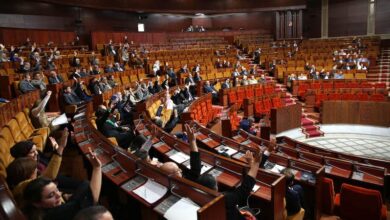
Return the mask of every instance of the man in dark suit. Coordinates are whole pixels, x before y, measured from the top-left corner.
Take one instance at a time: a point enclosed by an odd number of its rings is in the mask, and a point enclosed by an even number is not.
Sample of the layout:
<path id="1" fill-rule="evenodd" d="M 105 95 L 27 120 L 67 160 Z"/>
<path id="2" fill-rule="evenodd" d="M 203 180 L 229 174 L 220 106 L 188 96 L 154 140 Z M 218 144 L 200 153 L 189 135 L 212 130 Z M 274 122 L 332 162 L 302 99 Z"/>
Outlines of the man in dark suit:
<path id="1" fill-rule="evenodd" d="M 64 91 L 64 93 L 63 95 L 65 103 L 69 105 L 79 105 L 83 103 L 83 102 L 76 94 L 72 89 L 70 86 L 67 86 Z"/>
<path id="2" fill-rule="evenodd" d="M 206 81 L 204 87 L 204 89 L 203 87 L 205 93 L 211 93 L 212 95 L 213 100 L 217 101 L 218 97 L 218 93 L 214 87 L 214 86 L 211 85 L 209 81 Z"/>
<path id="3" fill-rule="evenodd" d="M 291 169 L 287 168 L 282 171 L 282 174 L 284 174 L 286 178 L 286 196 L 285 194 L 286 201 L 286 205 L 287 215 L 290 216 L 295 214 L 299 212 L 301 208 L 304 208 L 304 194 L 302 186 L 298 184 L 294 184 L 294 175 Z"/>
<path id="4" fill-rule="evenodd" d="M 119 146 L 126 149 L 130 146 L 131 142 L 134 137 L 134 135 L 130 130 L 128 127 L 119 126 L 116 119 L 117 111 L 112 111 L 109 116 L 105 122 L 102 127 L 102 133 L 107 137 L 115 137 L 116 141 L 117 141 Z"/>
<path id="5" fill-rule="evenodd" d="M 186 84 L 184 88 L 183 88 L 181 92 L 183 96 L 184 96 L 187 103 L 192 102 L 194 100 L 194 96 L 191 93 L 190 89 L 190 85 L 188 84 Z"/>
<path id="6" fill-rule="evenodd" d="M 38 88 L 34 87 L 34 86 L 31 82 L 31 78 L 30 73 L 29 75 L 28 73 L 23 76 L 23 80 L 21 80 L 19 84 L 19 88 L 22 93 L 25 93 L 36 90 Z"/>
<path id="7" fill-rule="evenodd" d="M 195 85 L 195 82 L 193 77 L 191 73 L 189 73 L 187 78 L 185 80 L 185 84 L 190 84 L 191 86 Z"/>
<path id="8" fill-rule="evenodd" d="M 224 83 L 223 81 L 221 88 L 222 86 L 222 89 L 229 89 L 230 87 L 230 79 L 226 79 Z"/>
<path id="9" fill-rule="evenodd" d="M 51 84 L 57 84 L 62 83 L 64 82 L 63 78 L 54 71 L 50 71 L 50 75 L 48 79 L 50 85 Z"/>

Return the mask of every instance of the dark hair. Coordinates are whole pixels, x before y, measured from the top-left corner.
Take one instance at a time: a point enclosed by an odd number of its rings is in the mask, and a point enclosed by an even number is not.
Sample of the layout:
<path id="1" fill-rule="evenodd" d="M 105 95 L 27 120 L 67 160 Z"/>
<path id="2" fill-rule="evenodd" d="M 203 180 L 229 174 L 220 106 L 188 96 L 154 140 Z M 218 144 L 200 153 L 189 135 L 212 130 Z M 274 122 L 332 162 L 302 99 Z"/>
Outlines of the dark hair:
<path id="1" fill-rule="evenodd" d="M 31 150 L 35 144 L 31 141 L 23 141 L 16 143 L 10 150 L 12 157 L 17 158 L 22 157 L 26 157 Z"/>
<path id="2" fill-rule="evenodd" d="M 53 181 L 49 179 L 44 177 L 40 177 L 30 182 L 26 187 L 23 194 L 24 202 L 23 200 L 22 210 L 25 215 L 29 217 L 29 219 L 39 219 L 39 220 L 43 218 L 43 214 L 41 209 L 36 207 L 34 204 L 40 202 L 42 199 L 42 192 L 45 186 L 49 185 Z"/>
<path id="3" fill-rule="evenodd" d="M 87 208 L 86 208 L 79 211 L 76 215 L 73 220 L 98 220 L 100 216 L 109 211 L 103 206 L 92 206 Z"/>
<path id="4" fill-rule="evenodd" d="M 292 185 L 294 180 L 294 175 L 292 171 L 290 170 L 292 169 L 286 168 L 284 169 L 283 169 L 281 173 L 284 175 L 285 175 L 286 179 L 286 187 L 288 187 Z"/>
<path id="5" fill-rule="evenodd" d="M 18 185 L 19 183 L 28 179 L 29 179 L 37 167 L 37 162 L 31 158 L 27 157 L 20 157 L 11 162 L 7 168 L 6 167 L 7 175 L 7 182 L 11 188 L 11 189 Z"/>
<path id="6" fill-rule="evenodd" d="M 200 176 L 197 181 L 200 184 L 211 189 L 217 190 L 217 183 L 215 177 L 210 174 L 205 174 L 201 176 Z"/>

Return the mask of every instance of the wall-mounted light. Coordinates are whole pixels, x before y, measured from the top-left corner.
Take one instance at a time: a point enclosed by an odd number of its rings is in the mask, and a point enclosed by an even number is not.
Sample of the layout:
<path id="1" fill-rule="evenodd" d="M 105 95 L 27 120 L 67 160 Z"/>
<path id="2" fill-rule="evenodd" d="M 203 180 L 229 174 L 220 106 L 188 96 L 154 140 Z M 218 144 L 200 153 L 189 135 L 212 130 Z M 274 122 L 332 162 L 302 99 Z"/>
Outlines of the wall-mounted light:
<path id="1" fill-rule="evenodd" d="M 205 16 L 205 14 L 203 13 L 196 13 L 195 16 Z"/>

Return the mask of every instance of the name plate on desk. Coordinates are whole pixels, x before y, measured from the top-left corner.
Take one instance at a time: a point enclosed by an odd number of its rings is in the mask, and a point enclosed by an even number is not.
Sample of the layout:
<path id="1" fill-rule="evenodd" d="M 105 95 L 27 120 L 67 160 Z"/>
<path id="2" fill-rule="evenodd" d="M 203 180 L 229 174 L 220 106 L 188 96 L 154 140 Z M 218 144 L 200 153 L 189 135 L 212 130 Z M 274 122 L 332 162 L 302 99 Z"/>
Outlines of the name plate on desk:
<path id="1" fill-rule="evenodd" d="M 162 215 L 164 215 L 169 208 L 173 206 L 176 202 L 180 200 L 180 198 L 174 195 L 171 195 L 165 199 L 157 205 L 153 210 Z"/>
<path id="2" fill-rule="evenodd" d="M 246 155 L 244 154 L 246 153 L 240 152 L 238 152 L 231 157 L 238 160 L 239 160 Z"/>
<path id="3" fill-rule="evenodd" d="M 230 156 L 238 152 L 238 151 L 234 149 L 224 145 L 222 145 L 218 146 L 217 148 L 215 148 L 218 152 L 218 153 L 222 154 L 224 153 L 228 155 L 229 156 Z"/>
<path id="4" fill-rule="evenodd" d="M 353 171 L 352 178 L 352 179 L 356 180 L 363 181 L 364 175 L 364 173 L 355 171 L 354 173 Z"/>
<path id="5" fill-rule="evenodd" d="M 133 178 L 128 181 L 121 186 L 121 188 L 128 192 L 132 191 L 138 187 L 146 182 L 146 178 L 141 176 L 137 176 Z"/>
<path id="6" fill-rule="evenodd" d="M 101 168 L 102 172 L 105 173 L 109 172 L 118 167 L 119 167 L 119 164 L 115 161 L 106 165 Z"/>
<path id="7" fill-rule="evenodd" d="M 222 174 L 224 172 L 221 170 L 216 168 L 216 169 L 211 170 L 209 173 L 211 175 L 216 178 Z"/>
<path id="8" fill-rule="evenodd" d="M 316 183 L 316 179 L 314 175 L 313 174 L 309 172 L 301 171 L 301 180 L 306 181 L 312 184 L 315 184 Z"/>
<path id="9" fill-rule="evenodd" d="M 331 173 L 332 170 L 332 166 L 326 165 L 325 166 L 325 173 Z"/>

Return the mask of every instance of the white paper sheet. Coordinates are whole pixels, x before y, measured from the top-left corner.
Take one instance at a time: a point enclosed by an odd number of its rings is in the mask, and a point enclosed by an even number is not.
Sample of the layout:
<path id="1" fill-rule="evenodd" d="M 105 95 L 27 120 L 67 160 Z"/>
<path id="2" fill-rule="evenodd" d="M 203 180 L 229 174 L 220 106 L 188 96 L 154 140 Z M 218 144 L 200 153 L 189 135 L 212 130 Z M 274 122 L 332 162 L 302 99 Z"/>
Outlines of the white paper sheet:
<path id="1" fill-rule="evenodd" d="M 143 185 L 134 190 L 133 192 L 139 196 L 147 202 L 151 204 L 153 204 L 164 196 L 168 190 L 166 187 L 152 180 L 148 179 L 148 181 Z"/>
<path id="2" fill-rule="evenodd" d="M 230 156 L 238 152 L 238 151 L 234 149 L 227 146 L 221 145 L 219 147 L 215 148 L 219 153 L 225 153 L 229 156 Z"/>
<path id="3" fill-rule="evenodd" d="M 197 220 L 197 211 L 200 207 L 188 198 L 181 198 L 180 200 L 170 207 L 164 215 L 165 218 L 169 220 L 184 220 L 182 219 L 189 220 Z"/>
<path id="4" fill-rule="evenodd" d="M 181 152 L 178 152 L 174 154 L 169 157 L 171 159 L 177 163 L 181 164 L 182 163 L 185 161 L 189 160 L 190 158 L 190 156 L 185 154 Z"/>
<path id="5" fill-rule="evenodd" d="M 51 124 L 53 125 L 51 126 L 56 126 L 64 124 L 67 124 L 68 122 L 68 120 L 65 113 L 64 113 L 52 120 Z"/>
<path id="6" fill-rule="evenodd" d="M 271 170 L 271 172 L 278 173 L 279 173 L 284 169 L 286 168 L 280 165 L 276 164 L 275 165 Z"/>

